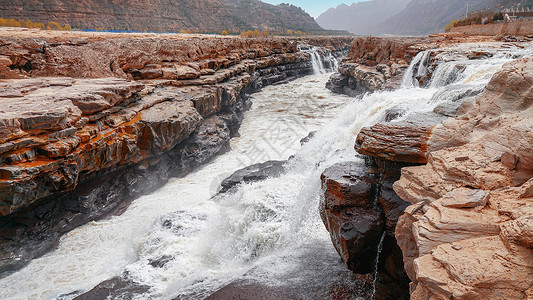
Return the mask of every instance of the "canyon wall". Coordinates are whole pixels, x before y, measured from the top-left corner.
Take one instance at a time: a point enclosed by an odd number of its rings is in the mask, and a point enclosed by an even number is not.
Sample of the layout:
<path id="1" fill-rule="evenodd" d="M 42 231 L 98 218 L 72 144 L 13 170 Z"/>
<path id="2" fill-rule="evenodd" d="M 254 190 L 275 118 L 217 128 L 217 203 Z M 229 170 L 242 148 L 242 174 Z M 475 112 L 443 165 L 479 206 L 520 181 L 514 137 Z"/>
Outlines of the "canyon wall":
<path id="1" fill-rule="evenodd" d="M 428 141 L 427 165 L 402 169 L 401 179 L 394 184 L 394 189 L 400 197 L 411 204 L 401 218 L 396 229 L 396 236 L 404 255 L 405 268 L 411 280 L 411 299 L 530 299 L 533 295 L 533 220 L 532 193 L 533 161 L 531 146 L 533 142 L 531 117 L 533 57 L 528 57 L 508 64 L 494 76 L 485 90 L 474 103 L 464 104 L 464 114 L 445 121 L 433 128 Z"/>
<path id="2" fill-rule="evenodd" d="M 531 92 L 533 57 L 527 57 L 508 64 L 494 76 L 484 91 L 468 91 L 457 104 L 437 106 L 432 112 L 412 115 L 402 121 L 393 121 L 408 112 L 400 108 L 387 110 L 383 121 L 361 130 L 355 141 L 355 150 L 365 156 L 365 163 L 341 163 L 328 168 L 322 175 L 323 198 L 320 209 L 324 223 L 341 258 L 353 272 L 367 274 L 377 271 L 377 298 L 446 299 L 530 299 L 533 295 L 531 277 L 533 271 L 531 181 L 533 174 L 531 154 L 531 112 L 532 96 Z M 426 87 L 438 61 L 451 61 L 454 56 L 460 59 L 477 60 L 492 54 L 467 47 L 457 47 L 457 43 L 473 41 L 471 36 L 464 39 L 452 34 L 434 36 L 407 47 L 400 45 L 399 49 L 434 49 L 412 67 L 413 82 Z M 365 60 L 366 51 L 353 48 L 344 64 L 358 57 L 359 68 L 370 68 L 381 61 L 394 57 L 390 47 L 370 52 L 378 60 Z M 358 94 L 386 88 L 384 83 L 369 89 L 352 90 Z M 371 77 L 359 76 L 361 84 L 374 82 Z M 380 83 L 387 81 L 377 73 Z M 351 47 L 362 44 L 356 40 Z M 498 43 L 505 48 L 511 44 Z M 374 38 L 365 38 L 366 43 Z"/>
<path id="3" fill-rule="evenodd" d="M 381 90 L 392 90 L 400 87 L 404 74 L 413 58 L 419 53 L 428 49 L 438 49 L 458 43 L 470 43 L 495 42 L 491 36 L 473 36 L 454 33 L 443 33 L 424 37 L 375 37 L 371 36 L 354 38 L 348 56 L 340 62 L 338 72 L 332 75 L 326 87 L 334 92 L 354 96 L 358 96 L 370 92 Z"/>
<path id="4" fill-rule="evenodd" d="M 251 105 L 247 95 L 269 84 L 284 82 L 313 72 L 310 54 L 298 50 L 298 44 L 310 44 L 332 52 L 347 50 L 350 38 L 266 39 L 215 38 L 132 38 L 111 36 L 90 38 L 74 34 L 63 37 L 0 37 L 0 99 L 0 216 L 1 272 L 17 269 L 50 249 L 62 234 L 88 221 L 122 211 L 132 199 L 155 190 L 172 177 L 184 175 L 216 155 L 229 149 L 229 139 L 236 134 L 245 110 Z"/>
<path id="5" fill-rule="evenodd" d="M 355 96 L 365 93 L 387 88 L 391 89 L 399 86 L 399 81 L 403 72 L 408 66 L 412 58 L 419 52 L 426 48 L 421 45 L 430 40 L 427 38 L 394 38 L 372 37 L 356 37 L 352 43 L 348 56 L 340 63 L 338 72 L 331 77 L 326 87 L 335 92 Z"/>
<path id="6" fill-rule="evenodd" d="M 180 32 L 180 30 L 195 30 L 201 32 L 221 33 L 225 31 L 238 33 L 248 30 L 265 30 L 284 33 L 288 30 L 300 30 L 310 33 L 321 33 L 326 32 L 306 12 L 299 8 L 287 5 L 273 5 L 254 0 L 194 0 L 182 0 L 175 2 L 155 0 L 151 2 L 115 0 L 108 1 L 96 0 L 75 1 L 57 0 L 46 0 L 42 1 L 28 0 L 0 0 L 0 18 L 29 19 L 34 22 L 46 23 L 53 21 L 63 24 L 68 24 L 77 29 L 95 29 L 100 27 L 109 30 L 122 30 L 172 32 Z"/>

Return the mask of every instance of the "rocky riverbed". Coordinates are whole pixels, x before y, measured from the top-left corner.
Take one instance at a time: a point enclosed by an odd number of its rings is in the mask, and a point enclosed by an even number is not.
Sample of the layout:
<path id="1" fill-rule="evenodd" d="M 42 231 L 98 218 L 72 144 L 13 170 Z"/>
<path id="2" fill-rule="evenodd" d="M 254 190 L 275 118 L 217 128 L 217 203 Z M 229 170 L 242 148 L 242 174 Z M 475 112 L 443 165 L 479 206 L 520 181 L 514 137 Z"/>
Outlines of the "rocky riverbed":
<path id="1" fill-rule="evenodd" d="M 472 37 L 454 33 L 421 38 L 331 37 L 241 39 L 231 37 L 142 34 L 64 33 L 2 29 L 0 33 L 0 274 L 5 292 L 12 298 L 60 297 L 64 299 L 112 296 L 123 297 L 188 298 L 250 296 L 299 299 L 318 297 L 397 299 L 527 299 L 532 296 L 533 260 L 531 122 L 532 45 L 527 37 Z M 251 104 L 250 95 L 270 85 L 287 83 L 306 75 L 332 70 L 346 50 L 351 49 L 327 84 L 330 90 L 352 96 L 343 98 L 323 90 L 325 75 L 268 91 L 251 117 L 264 122 L 257 127 L 247 123 L 245 142 L 255 146 L 266 141 L 267 152 L 239 148 L 239 129 Z M 118 242 L 100 241 L 122 251 L 114 256 L 85 239 L 82 246 L 75 235 L 92 236 L 91 229 L 80 225 L 124 213 L 122 217 L 95 224 L 106 238 L 142 221 L 135 242 L 123 236 Z M 54 287 L 47 288 L 29 273 L 41 273 L 58 263 Z M 56 247 L 58 251 L 42 258 L 49 266 L 36 265 L 14 272 Z M 241 159 L 265 152 L 273 155 L 242 164 Z M 87 278 L 91 263 L 101 267 L 96 278 Z M 294 146 L 278 139 L 299 140 L 313 129 L 313 133 Z M 136 208 L 127 209 L 133 200 L 147 194 Z M 10 287 L 25 281 L 24 294 Z M 348 269 L 359 275 L 351 274 L 337 261 L 335 249 Z M 77 266 L 60 261 L 70 254 Z M 231 173 L 222 172 L 231 162 Z M 72 231 L 60 244 L 61 235 Z M 335 117 L 324 110 L 336 110 Z"/>

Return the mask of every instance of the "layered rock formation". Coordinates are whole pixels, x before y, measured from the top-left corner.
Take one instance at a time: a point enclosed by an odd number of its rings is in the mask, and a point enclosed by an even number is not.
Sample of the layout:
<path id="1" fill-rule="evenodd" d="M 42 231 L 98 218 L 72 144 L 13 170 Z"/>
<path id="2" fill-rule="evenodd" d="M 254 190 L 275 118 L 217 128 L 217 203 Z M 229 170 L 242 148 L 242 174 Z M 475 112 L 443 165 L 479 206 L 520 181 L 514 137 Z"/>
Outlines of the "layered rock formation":
<path id="1" fill-rule="evenodd" d="M 403 169 L 401 180 L 394 184 L 394 189 L 400 197 L 412 204 L 401 218 L 396 230 L 396 236 L 403 251 L 406 270 L 412 281 L 412 299 L 425 299 L 433 297 L 443 299 L 527 299 L 531 297 L 533 266 L 532 233 L 532 169 L 531 145 L 533 141 L 531 114 L 533 57 L 529 57 L 508 64 L 494 76 L 483 94 L 460 116 L 446 121 L 435 127 L 429 140 L 428 165 Z"/>
<path id="2" fill-rule="evenodd" d="M 0 81 L 0 176 L 1 272 L 19 268 L 32 258 L 41 255 L 50 249 L 60 235 L 81 224 L 121 210 L 135 197 L 154 190 L 163 184 L 171 177 L 185 174 L 229 147 L 229 139 L 236 134 L 244 111 L 250 104 L 246 95 L 267 85 L 288 80 L 312 72 L 310 54 L 298 51 L 299 42 L 341 51 L 349 43 L 349 39 L 336 38 L 292 39 L 177 39 L 79 38 L 75 36 L 61 40 L 42 38 L 0 38 L 0 57 L 7 62 L 0 69 L 0 76 L 5 79 Z"/>
<path id="3" fill-rule="evenodd" d="M 355 96 L 380 90 L 392 90 L 398 88 L 402 85 L 404 75 L 413 59 L 420 53 L 426 50 L 432 50 L 422 63 L 425 69 L 421 73 L 418 69 L 422 66 L 416 64 L 412 70 L 415 74 L 422 73 L 414 78 L 420 86 L 426 86 L 437 64 L 434 62 L 454 60 L 450 56 L 450 47 L 457 47 L 452 50 L 456 58 L 462 56 L 466 59 L 475 59 L 484 57 L 492 54 L 482 51 L 476 51 L 468 48 L 464 49 L 457 45 L 472 43 L 481 43 L 507 40 L 512 41 L 518 41 L 508 37 L 480 36 L 467 36 L 456 33 L 434 34 L 428 37 L 358 37 L 354 39 L 347 57 L 339 65 L 338 72 L 333 74 L 326 86 L 334 92 Z M 519 41 L 528 41 L 527 37 Z M 490 43 L 484 46 L 491 48 Z"/>
<path id="4" fill-rule="evenodd" d="M 340 63 L 338 72 L 332 75 L 326 87 L 335 92 L 355 96 L 367 92 L 371 92 L 382 89 L 399 87 L 401 76 L 417 53 L 427 48 L 422 44 L 431 41 L 427 38 L 394 38 L 372 37 L 361 37 L 355 39 L 352 43 L 350 51 L 347 58 Z"/>
<path id="5" fill-rule="evenodd" d="M 403 121 L 390 122 L 406 113 L 400 106 L 386 112 L 385 121 L 361 130 L 357 136 L 355 148 L 361 154 L 368 156 L 366 165 L 338 164 L 325 171 L 321 178 L 325 196 L 321 206 L 323 220 L 342 259 L 355 272 L 368 273 L 359 266 L 370 263 L 379 252 L 377 298 L 389 299 L 387 293 L 394 289 L 385 283 L 392 278 L 393 282 L 406 284 L 411 280 L 410 299 L 529 299 L 531 295 L 533 264 L 533 254 L 531 242 L 531 207 L 533 169 L 531 165 L 531 111 L 532 97 L 531 90 L 533 57 L 528 57 L 508 64 L 494 76 L 483 92 L 477 88 L 467 89 L 459 93 L 451 87 L 442 91 L 453 96 L 450 103 L 438 106 L 430 113 L 412 114 Z M 491 46 L 484 45 L 489 51 L 474 51 L 468 46 L 455 45 L 450 48 L 437 49 L 427 52 L 427 61 L 415 66 L 412 79 L 423 87 L 436 69 L 436 62 L 457 59 L 463 62 L 491 56 Z M 380 245 L 375 233 L 384 221 L 384 244 Z M 422 48 L 437 45 L 432 42 L 418 45 Z M 457 63 L 453 68 L 464 68 L 463 64 Z M 374 253 L 365 253 L 365 249 L 374 249 Z M 380 291 L 380 282 L 388 287 Z M 424 67 L 423 74 L 415 69 Z"/>

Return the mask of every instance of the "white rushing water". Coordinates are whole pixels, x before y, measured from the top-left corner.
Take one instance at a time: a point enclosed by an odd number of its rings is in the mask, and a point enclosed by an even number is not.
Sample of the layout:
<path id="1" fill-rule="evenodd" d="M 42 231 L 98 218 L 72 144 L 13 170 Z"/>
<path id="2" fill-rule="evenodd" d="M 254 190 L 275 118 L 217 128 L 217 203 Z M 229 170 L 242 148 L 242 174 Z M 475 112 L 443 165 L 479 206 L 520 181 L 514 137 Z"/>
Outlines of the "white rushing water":
<path id="1" fill-rule="evenodd" d="M 300 51 L 304 52 L 309 54 L 311 61 L 313 72 L 315 74 L 325 74 L 337 70 L 338 66 L 338 61 L 336 57 L 332 53 L 328 51 L 322 55 L 319 49 L 315 47 L 307 45 L 300 45 L 299 47 Z"/>
<path id="2" fill-rule="evenodd" d="M 262 285 L 288 288 L 301 287 L 296 292 L 305 290 L 304 298 L 322 298 L 340 283 L 345 289 L 357 292 L 357 283 L 340 262 L 318 213 L 320 194 L 320 175 L 324 169 L 338 162 L 360 161 L 354 150 L 355 137 L 361 128 L 383 120 L 386 110 L 400 106 L 410 113 L 429 112 L 442 102 L 458 100 L 470 90 L 478 93 L 501 65 L 515 57 L 503 53 L 482 61 L 461 61 L 458 75 L 448 72 L 446 67 L 437 67 L 430 88 L 419 88 L 409 84 L 395 91 L 378 92 L 355 99 L 333 94 L 324 88 L 329 74 L 308 76 L 284 85 L 268 87 L 253 96 L 253 108 L 246 113 L 240 132 L 241 137 L 231 140 L 232 150 L 185 177 L 172 180 L 160 190 L 135 200 L 124 214 L 77 228 L 64 236 L 56 250 L 32 262 L 25 268 L 0 280 L 1 299 L 53 299 L 62 294 L 86 291 L 103 281 L 119 274 L 141 284 L 151 288 L 137 299 L 172 299 L 176 297 L 200 299 L 233 281 L 257 282 Z M 282 177 L 241 185 L 235 192 L 213 197 L 221 180 L 236 170 L 250 164 L 277 159 L 285 159 L 294 154 L 287 166 L 287 172 Z M 307 144 L 300 146 L 299 140 L 313 130 L 319 130 Z M 164 266 L 154 266 L 153 261 L 165 261 Z M 511 48 L 508 53 L 519 53 Z"/>

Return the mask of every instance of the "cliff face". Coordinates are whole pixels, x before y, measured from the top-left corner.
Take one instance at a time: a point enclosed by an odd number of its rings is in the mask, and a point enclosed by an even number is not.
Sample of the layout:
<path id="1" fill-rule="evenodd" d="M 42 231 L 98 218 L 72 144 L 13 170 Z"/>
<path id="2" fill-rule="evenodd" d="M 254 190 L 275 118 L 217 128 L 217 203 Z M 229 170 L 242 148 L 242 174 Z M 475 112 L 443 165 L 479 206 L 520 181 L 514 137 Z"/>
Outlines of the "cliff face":
<path id="1" fill-rule="evenodd" d="M 533 160 L 531 152 L 533 122 L 531 118 L 533 57 L 529 56 L 505 65 L 502 70 L 495 74 L 484 90 L 459 95 L 462 105 L 438 106 L 431 112 L 410 115 L 402 121 L 391 121 L 407 112 L 394 108 L 388 109 L 384 121 L 360 131 L 355 142 L 356 151 L 366 156 L 365 164 L 336 164 L 322 174 L 324 198 L 320 205 L 321 213 L 334 245 L 347 266 L 359 273 L 369 273 L 369 263 L 382 248 L 377 269 L 377 298 L 384 299 L 407 297 L 402 291 L 410 282 L 410 299 L 528 299 L 532 297 L 533 248 L 532 197 Z M 427 57 L 423 72 L 413 71 L 417 80 L 423 87 L 437 70 L 436 61 L 477 60 L 489 54 L 456 45 L 462 39 L 449 35 L 431 37 L 413 45 L 412 50 L 433 49 Z M 345 64 L 356 62 L 363 68 L 397 56 L 387 46 L 371 54 L 377 60 L 365 59 L 366 51 L 353 48 Z M 365 83 L 365 76 L 358 76 L 358 82 Z M 368 38 L 362 45 L 363 49 L 372 38 Z M 361 41 L 355 40 L 352 45 L 360 45 Z"/>
<path id="2" fill-rule="evenodd" d="M 299 30 L 309 33 L 324 31 L 309 14 L 300 8 L 292 5 L 287 4 L 273 5 L 256 0 L 221 0 L 228 5 L 234 16 L 235 16 L 249 27 L 244 29 L 251 29 L 256 28 L 262 30 L 274 31 Z"/>
<path id="3" fill-rule="evenodd" d="M 50 249 L 60 235 L 84 223 L 121 210 L 134 198 L 154 190 L 174 176 L 181 176 L 229 148 L 229 139 L 236 134 L 245 109 L 250 105 L 246 94 L 259 90 L 265 85 L 292 79 L 312 72 L 310 54 L 298 51 L 298 43 L 310 44 L 334 51 L 344 49 L 350 42 L 348 38 L 270 39 L 138 38 L 82 38 L 74 32 L 68 38 L 0 37 L 0 56 L 6 63 L 0 67 L 0 77 L 21 79 L 0 79 L 0 227 L 7 229 L 0 231 L 0 272 L 16 269 Z"/>
<path id="4" fill-rule="evenodd" d="M 406 270 L 412 281 L 412 299 L 425 299 L 435 297 L 446 299 L 528 299 L 532 296 L 533 274 L 533 213 L 532 198 L 533 157 L 530 149 L 533 142 L 532 127 L 532 84 L 533 56 L 508 64 L 494 76 L 483 94 L 467 107 L 464 115 L 446 121 L 434 128 L 429 142 L 428 165 L 403 169 L 401 180 L 395 183 L 394 189 L 400 197 L 412 204 L 401 218 L 396 229 L 396 236 L 403 251 Z"/>
<path id="5" fill-rule="evenodd" d="M 239 32 L 250 29 L 266 30 L 280 32 L 289 29 L 298 29 L 308 32 L 324 31 L 313 19 L 301 9 L 292 6 L 280 5 L 276 6 L 257 1 L 237 1 L 204 0 L 196 1 L 184 0 L 173 2 L 159 0 L 147 2 L 143 1 L 126 1 L 120 0 L 104 1 L 100 0 L 86 1 L 49 0 L 45 1 L 21 0 L 10 1 L 2 0 L 0 4 L 2 8 L 0 17 L 20 19 L 29 19 L 35 22 L 44 22 L 55 21 L 61 24 L 70 24 L 73 28 L 92 29 L 100 27 L 107 29 L 146 31 L 165 31 L 178 32 L 182 29 L 194 29 L 207 32 Z"/>
<path id="6" fill-rule="evenodd" d="M 218 0 L 184 1 L 174 4 L 164 1 L 152 1 L 148 4 L 144 1 L 123 1 L 119 0 L 107 1 L 68 1 L 58 0 L 44 1 L 17 0 L 13 1 L 1 1 L 3 18 L 26 18 L 36 22 L 44 22 L 55 21 L 61 24 L 68 24 L 76 28 L 93 28 L 102 27 L 107 29 L 177 31 L 181 29 L 195 28 L 218 32 L 224 30 L 237 30 L 239 25 L 226 5 Z"/>

